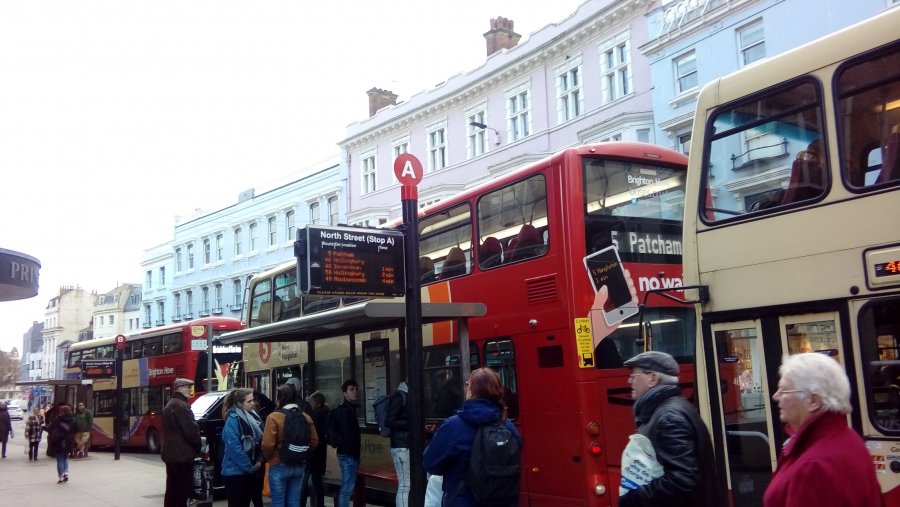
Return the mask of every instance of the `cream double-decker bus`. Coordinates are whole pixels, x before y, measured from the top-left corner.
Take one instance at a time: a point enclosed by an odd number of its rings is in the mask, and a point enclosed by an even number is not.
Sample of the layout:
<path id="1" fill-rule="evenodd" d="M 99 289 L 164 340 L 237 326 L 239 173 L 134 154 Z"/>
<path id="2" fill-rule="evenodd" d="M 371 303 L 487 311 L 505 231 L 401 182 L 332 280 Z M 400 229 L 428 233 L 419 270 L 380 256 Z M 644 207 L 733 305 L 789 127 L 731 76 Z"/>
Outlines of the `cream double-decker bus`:
<path id="1" fill-rule="evenodd" d="M 770 398 L 777 388 L 778 368 L 784 355 L 812 351 L 829 355 L 844 366 L 851 381 L 853 410 L 847 422 L 864 437 L 888 505 L 900 505 L 900 158 L 900 10 L 896 7 L 866 21 L 710 83 L 699 94 L 686 190 L 684 229 L 684 284 L 708 286 L 709 300 L 698 304 L 698 378 L 703 414 L 712 429 L 721 473 L 733 506 L 759 505 L 787 435 L 778 417 L 778 407 Z"/>

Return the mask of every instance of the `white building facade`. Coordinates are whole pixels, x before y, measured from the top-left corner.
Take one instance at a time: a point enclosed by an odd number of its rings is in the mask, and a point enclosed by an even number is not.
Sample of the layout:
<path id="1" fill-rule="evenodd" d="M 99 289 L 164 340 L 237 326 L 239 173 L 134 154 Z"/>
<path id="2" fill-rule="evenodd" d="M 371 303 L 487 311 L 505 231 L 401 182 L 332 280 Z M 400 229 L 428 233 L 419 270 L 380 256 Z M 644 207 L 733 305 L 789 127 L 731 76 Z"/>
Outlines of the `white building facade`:
<path id="1" fill-rule="evenodd" d="M 58 295 L 50 300 L 46 308 L 42 337 L 43 341 L 41 373 L 43 379 L 64 379 L 65 354 L 70 344 L 78 341 L 80 331 L 90 325 L 96 299 L 96 293 L 87 291 L 80 287 L 62 287 Z"/>
<path id="2" fill-rule="evenodd" d="M 350 206 L 347 219 L 354 225 L 377 225 L 400 215 L 399 184 L 393 174 L 393 161 L 401 153 L 411 153 L 422 161 L 425 174 L 419 186 L 419 205 L 431 204 L 572 145 L 602 141 L 623 140 L 653 142 L 653 122 L 648 61 L 635 49 L 647 41 L 645 16 L 656 2 L 644 0 L 599 0 L 585 2 L 568 18 L 538 30 L 520 45 L 512 21 L 501 18 L 491 20 L 491 30 L 485 34 L 488 56 L 482 67 L 451 77 L 436 88 L 416 94 L 404 103 L 392 104 L 396 96 L 378 88 L 370 90 L 370 118 L 348 125 L 345 139 L 339 143 L 348 162 Z"/>

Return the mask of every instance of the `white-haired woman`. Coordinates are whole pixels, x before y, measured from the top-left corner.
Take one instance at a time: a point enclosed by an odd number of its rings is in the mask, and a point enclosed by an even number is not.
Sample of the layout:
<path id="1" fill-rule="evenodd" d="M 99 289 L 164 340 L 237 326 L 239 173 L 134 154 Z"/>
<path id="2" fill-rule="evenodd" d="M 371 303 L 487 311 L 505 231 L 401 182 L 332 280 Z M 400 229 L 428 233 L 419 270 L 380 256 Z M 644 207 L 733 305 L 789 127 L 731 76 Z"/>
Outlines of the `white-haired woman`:
<path id="1" fill-rule="evenodd" d="M 847 414 L 851 413 L 849 381 L 842 367 L 832 358 L 816 353 L 804 353 L 789 357 L 779 369 L 780 377 L 777 390 L 772 397 L 779 405 L 779 417 L 794 433 L 784 444 L 778 466 L 764 496 L 764 507 L 827 505 L 831 507 L 872 506 L 883 506 L 883 500 L 875 474 L 872 459 L 861 437 L 847 425 Z"/>

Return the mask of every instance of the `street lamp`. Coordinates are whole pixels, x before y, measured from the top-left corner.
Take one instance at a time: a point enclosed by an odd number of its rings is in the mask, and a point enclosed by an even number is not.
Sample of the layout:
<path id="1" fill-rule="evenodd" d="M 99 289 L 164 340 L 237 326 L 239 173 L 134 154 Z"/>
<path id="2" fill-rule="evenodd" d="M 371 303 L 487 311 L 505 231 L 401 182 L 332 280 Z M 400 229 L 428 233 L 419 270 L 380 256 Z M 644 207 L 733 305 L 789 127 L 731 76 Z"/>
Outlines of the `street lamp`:
<path id="1" fill-rule="evenodd" d="M 500 134 L 498 130 L 488 126 L 483 123 L 473 121 L 468 124 L 477 128 L 489 130 L 494 132 L 495 136 L 494 145 L 500 145 L 501 143 Z"/>

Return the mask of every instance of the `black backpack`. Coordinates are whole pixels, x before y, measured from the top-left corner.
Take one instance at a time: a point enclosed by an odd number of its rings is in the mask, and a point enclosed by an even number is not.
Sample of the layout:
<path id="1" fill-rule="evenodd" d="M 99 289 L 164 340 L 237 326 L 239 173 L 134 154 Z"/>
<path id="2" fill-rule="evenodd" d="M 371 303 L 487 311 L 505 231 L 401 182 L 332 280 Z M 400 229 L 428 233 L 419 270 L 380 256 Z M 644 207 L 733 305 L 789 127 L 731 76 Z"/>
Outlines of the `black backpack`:
<path id="1" fill-rule="evenodd" d="M 476 432 L 472 447 L 468 466 L 463 477 L 463 482 L 470 492 L 478 505 L 483 507 L 504 506 L 517 503 L 520 489 L 520 468 L 521 448 L 518 441 L 510 430 L 501 421 L 480 426 Z"/>
<path id="2" fill-rule="evenodd" d="M 297 465 L 307 463 L 310 459 L 312 455 L 312 448 L 310 445 L 310 427 L 303 411 L 295 407 L 289 410 L 278 410 L 285 415 L 284 428 L 281 444 L 279 448 L 279 457 L 281 462 L 287 465 Z"/>

